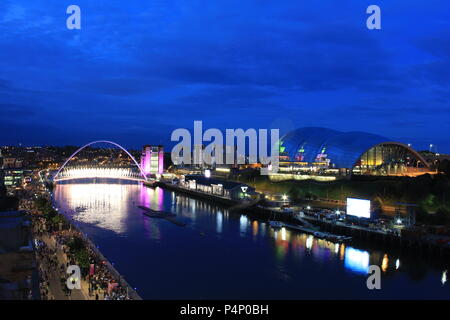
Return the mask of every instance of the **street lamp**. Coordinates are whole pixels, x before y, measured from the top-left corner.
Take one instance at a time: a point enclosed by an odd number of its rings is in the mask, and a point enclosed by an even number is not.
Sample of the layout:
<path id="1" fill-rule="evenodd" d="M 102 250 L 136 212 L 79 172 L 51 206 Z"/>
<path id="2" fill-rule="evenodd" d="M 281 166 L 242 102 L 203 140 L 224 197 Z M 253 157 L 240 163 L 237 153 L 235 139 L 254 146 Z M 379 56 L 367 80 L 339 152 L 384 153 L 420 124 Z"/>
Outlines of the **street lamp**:
<path id="1" fill-rule="evenodd" d="M 288 198 L 289 197 L 285 194 L 282 195 L 282 199 L 285 203 L 286 202 Z"/>

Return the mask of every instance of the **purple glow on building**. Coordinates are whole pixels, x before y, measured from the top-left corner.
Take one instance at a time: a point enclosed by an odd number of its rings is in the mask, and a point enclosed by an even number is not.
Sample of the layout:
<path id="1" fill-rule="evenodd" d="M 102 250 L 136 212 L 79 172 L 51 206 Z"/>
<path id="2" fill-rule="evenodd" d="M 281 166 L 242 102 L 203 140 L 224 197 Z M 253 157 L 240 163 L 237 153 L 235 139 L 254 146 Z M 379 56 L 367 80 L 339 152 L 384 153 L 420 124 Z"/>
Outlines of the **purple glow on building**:
<path id="1" fill-rule="evenodd" d="M 141 157 L 141 166 L 146 175 L 147 175 L 150 173 L 151 163 L 151 148 L 147 147 L 149 146 L 144 146 L 143 151 Z"/>
<path id="2" fill-rule="evenodd" d="M 156 174 L 162 174 L 164 169 L 164 154 L 163 147 L 159 145 L 160 146 L 153 146 L 147 145 L 143 147 L 141 158 L 141 166 L 144 172 L 147 174 L 151 173 Z"/>
<path id="3" fill-rule="evenodd" d="M 162 147 L 161 148 L 159 152 L 158 161 L 158 173 L 161 174 L 163 173 L 164 161 L 164 153 Z"/>

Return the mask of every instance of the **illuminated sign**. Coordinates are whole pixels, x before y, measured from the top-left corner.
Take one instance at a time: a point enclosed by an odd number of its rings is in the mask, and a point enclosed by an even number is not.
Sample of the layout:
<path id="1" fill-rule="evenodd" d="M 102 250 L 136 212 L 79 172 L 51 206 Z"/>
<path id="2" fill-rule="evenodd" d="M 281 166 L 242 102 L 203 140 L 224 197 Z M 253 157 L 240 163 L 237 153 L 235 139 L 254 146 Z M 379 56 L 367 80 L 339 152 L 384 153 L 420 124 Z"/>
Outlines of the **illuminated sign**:
<path id="1" fill-rule="evenodd" d="M 347 198 L 347 215 L 355 216 L 360 217 L 366 218 L 370 218 L 370 200 L 359 199 L 351 198 Z"/>

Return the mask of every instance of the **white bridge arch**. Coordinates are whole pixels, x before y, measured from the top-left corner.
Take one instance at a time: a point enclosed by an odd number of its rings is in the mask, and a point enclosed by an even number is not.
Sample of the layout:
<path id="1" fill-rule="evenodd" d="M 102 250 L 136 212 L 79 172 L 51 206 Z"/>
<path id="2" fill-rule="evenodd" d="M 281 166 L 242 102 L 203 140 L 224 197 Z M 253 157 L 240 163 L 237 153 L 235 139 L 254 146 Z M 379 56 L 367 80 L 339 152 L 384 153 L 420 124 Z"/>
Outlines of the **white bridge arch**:
<path id="1" fill-rule="evenodd" d="M 123 151 L 129 156 L 139 169 L 141 178 L 133 177 L 131 175 L 127 176 L 126 175 L 122 176 L 112 177 L 117 178 L 129 180 L 142 181 L 147 181 L 147 176 L 142 168 L 136 160 L 125 148 L 118 144 L 112 141 L 104 140 L 97 140 L 86 144 L 78 149 L 69 157 L 67 159 L 59 169 L 53 177 L 53 181 L 60 181 L 74 179 L 74 177 L 65 178 L 61 176 L 61 172 L 72 158 L 85 148 L 94 144 L 105 143 L 113 145 L 117 147 Z M 107 177 L 106 175 L 102 175 L 98 177 Z M 93 177 L 92 175 L 88 177 Z M 107 173 L 107 171 L 104 172 Z M 81 178 L 83 177 L 78 177 Z"/>

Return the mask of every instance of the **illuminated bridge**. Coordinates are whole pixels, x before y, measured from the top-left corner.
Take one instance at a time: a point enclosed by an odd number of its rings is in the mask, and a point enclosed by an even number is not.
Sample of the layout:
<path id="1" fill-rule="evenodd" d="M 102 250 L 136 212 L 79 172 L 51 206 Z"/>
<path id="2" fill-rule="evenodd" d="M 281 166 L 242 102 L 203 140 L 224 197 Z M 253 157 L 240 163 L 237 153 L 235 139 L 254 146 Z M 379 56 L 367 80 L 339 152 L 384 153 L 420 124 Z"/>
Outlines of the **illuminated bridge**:
<path id="1" fill-rule="evenodd" d="M 99 140 L 88 143 L 77 150 L 66 160 L 53 177 L 54 182 L 88 178 L 109 178 L 144 182 L 149 180 L 142 168 L 133 156 L 124 148 L 115 142 L 104 140 Z M 85 148 L 94 144 L 98 144 L 99 143 L 105 143 L 113 145 L 119 148 L 127 154 L 139 170 L 136 171 L 131 168 L 116 168 L 88 167 L 66 167 L 70 160 Z"/>
<path id="2" fill-rule="evenodd" d="M 109 168 L 87 167 L 70 167 L 72 168 L 67 168 L 61 172 L 60 172 L 58 176 L 54 178 L 54 181 L 63 181 L 75 179 L 94 178 L 109 178 L 126 180 L 139 181 L 146 181 L 139 172 L 135 172 L 130 168 Z"/>

